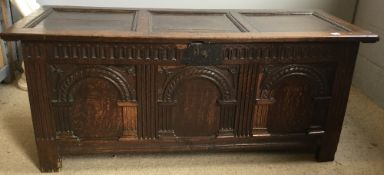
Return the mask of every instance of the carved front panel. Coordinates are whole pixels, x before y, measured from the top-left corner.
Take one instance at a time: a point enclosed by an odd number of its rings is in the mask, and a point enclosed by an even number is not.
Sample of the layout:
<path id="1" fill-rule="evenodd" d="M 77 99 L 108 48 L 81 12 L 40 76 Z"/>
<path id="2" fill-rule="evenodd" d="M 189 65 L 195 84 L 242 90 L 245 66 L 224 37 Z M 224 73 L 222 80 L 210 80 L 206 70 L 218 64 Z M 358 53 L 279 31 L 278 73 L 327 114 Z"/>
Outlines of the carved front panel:
<path id="1" fill-rule="evenodd" d="M 233 135 L 233 125 L 235 118 L 235 108 L 236 104 L 235 95 L 235 83 L 237 71 L 235 67 L 229 67 L 223 66 L 219 67 L 211 66 L 170 67 L 159 67 L 159 75 L 158 84 L 160 88 L 158 92 L 159 116 L 159 137 L 175 137 L 216 136 Z"/>
<path id="2" fill-rule="evenodd" d="M 324 65 L 301 65 L 297 64 L 279 65 L 261 65 L 263 71 L 258 75 L 262 81 L 257 91 L 258 92 L 255 109 L 253 125 L 253 134 L 278 134 L 301 133 L 309 133 L 322 131 L 324 118 L 326 117 L 329 103 L 332 78 L 335 69 L 332 63 Z"/>
<path id="3" fill-rule="evenodd" d="M 212 65 L 202 62 L 197 65 L 183 65 L 181 61 L 185 55 L 186 45 L 161 45 L 116 43 L 110 44 L 76 43 L 56 43 L 51 46 L 50 69 L 49 76 L 52 88 L 52 103 L 59 138 L 118 138 L 122 140 L 140 139 L 205 137 L 250 137 L 256 134 L 299 133 L 321 130 L 329 104 L 330 88 L 335 69 L 334 63 L 337 54 L 333 52 L 331 47 L 318 43 L 312 45 L 296 44 L 221 44 L 221 52 L 214 55 L 225 61 L 220 65 Z M 78 65 L 60 64 L 67 61 Z M 294 64 L 295 60 L 301 64 Z"/>
<path id="4" fill-rule="evenodd" d="M 82 138 L 112 138 L 118 136 L 122 131 L 122 118 L 119 114 L 120 110 L 117 105 L 118 97 L 118 93 L 112 83 L 110 83 L 106 80 L 95 78 L 88 78 L 74 85 L 75 86 L 72 90 L 73 100 L 72 105 L 72 109 L 69 114 L 71 118 L 70 123 L 75 135 Z"/>
<path id="5" fill-rule="evenodd" d="M 84 66 L 62 65 L 51 65 L 48 74 L 51 84 L 51 96 L 56 126 L 57 135 L 59 139 L 113 139 L 122 138 L 127 139 L 136 137 L 137 114 L 136 97 L 136 75 L 134 66 L 122 66 L 118 67 L 112 66 Z"/>
<path id="6" fill-rule="evenodd" d="M 269 111 L 267 115 L 268 117 L 268 132 L 273 133 L 282 133 L 307 132 L 311 123 L 311 119 L 313 118 L 314 110 L 314 95 L 313 88 L 311 84 L 310 80 L 301 79 L 300 77 L 292 77 L 286 79 L 278 85 L 275 89 L 272 96 L 274 97 L 275 103 L 271 106 Z"/>
<path id="7" fill-rule="evenodd" d="M 191 79 L 191 80 L 183 82 L 179 85 L 175 93 L 175 97 L 176 103 L 173 109 L 173 123 L 175 123 L 174 129 L 176 135 L 181 137 L 200 136 L 212 136 L 216 135 L 219 130 L 220 108 L 217 102 L 220 98 L 220 93 L 218 89 L 214 84 L 209 81 L 202 79 Z"/>

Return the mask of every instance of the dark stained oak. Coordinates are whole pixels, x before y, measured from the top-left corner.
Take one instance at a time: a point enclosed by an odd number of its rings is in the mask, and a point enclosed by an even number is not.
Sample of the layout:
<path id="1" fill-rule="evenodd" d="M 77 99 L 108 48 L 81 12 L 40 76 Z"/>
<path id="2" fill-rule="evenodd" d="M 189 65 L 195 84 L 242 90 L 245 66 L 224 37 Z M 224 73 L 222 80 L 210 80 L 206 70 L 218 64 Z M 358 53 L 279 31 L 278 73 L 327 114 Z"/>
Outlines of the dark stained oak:
<path id="1" fill-rule="evenodd" d="M 242 32 L 231 20 L 230 16 L 225 13 L 167 13 L 151 12 L 151 16 L 152 30 L 150 31 L 157 32 L 206 32 L 210 33 L 219 32 Z"/>
<path id="2" fill-rule="evenodd" d="M 56 30 L 89 30 L 107 30 L 126 31 L 130 31 L 135 30 L 134 26 L 135 12 L 133 11 L 118 12 L 114 13 L 106 12 L 94 12 L 68 11 L 52 10 L 48 15 L 47 17 L 38 22 L 29 24 L 27 27 L 30 28 L 38 29 L 55 31 Z"/>
<path id="3" fill-rule="evenodd" d="M 243 16 L 252 26 L 257 32 L 344 32 L 348 31 L 339 26 L 335 25 L 316 16 L 312 14 L 300 14 L 288 15 L 290 14 L 284 15 L 271 15 L 252 13 L 244 13 Z"/>
<path id="4" fill-rule="evenodd" d="M 177 102 L 173 110 L 173 122 L 178 124 L 174 126 L 175 130 L 175 135 L 182 137 L 205 136 L 215 136 L 217 131 L 219 130 L 220 109 L 217 101 L 219 98 L 219 92 L 213 83 L 210 82 L 203 79 L 199 79 L 195 79 L 187 80 L 179 86 L 175 95 Z"/>
<path id="5" fill-rule="evenodd" d="M 41 172 L 58 171 L 61 166 L 61 156 L 70 155 L 106 153 L 196 151 L 302 150 L 316 151 L 317 161 L 333 161 L 342 127 L 359 42 L 375 42 L 379 40 L 378 36 L 325 13 L 308 11 L 300 12 L 249 10 L 177 10 L 155 9 L 103 9 L 49 8 L 40 10 L 20 21 L 1 35 L 4 40 L 21 40 L 26 69 L 33 124 Z"/>

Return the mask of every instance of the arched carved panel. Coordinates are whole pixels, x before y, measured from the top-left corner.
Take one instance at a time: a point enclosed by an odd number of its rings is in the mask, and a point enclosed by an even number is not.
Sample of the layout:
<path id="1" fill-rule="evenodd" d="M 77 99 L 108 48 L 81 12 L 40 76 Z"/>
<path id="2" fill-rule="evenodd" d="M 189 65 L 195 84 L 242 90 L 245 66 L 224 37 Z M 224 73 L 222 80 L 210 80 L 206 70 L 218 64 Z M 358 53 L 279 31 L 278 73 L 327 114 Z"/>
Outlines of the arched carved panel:
<path id="1" fill-rule="evenodd" d="M 219 129 L 220 109 L 219 104 L 216 102 L 220 99 L 220 94 L 218 89 L 212 82 L 205 79 L 197 78 L 196 78 L 181 82 L 174 95 L 177 100 L 173 108 L 173 117 L 172 119 L 174 124 L 175 134 L 179 137 L 206 136 L 212 136 L 216 135 Z"/>
<path id="2" fill-rule="evenodd" d="M 194 67 L 173 68 L 174 73 L 167 73 L 163 88 L 159 102 L 159 115 L 160 129 L 159 133 L 160 137 L 167 136 L 176 136 L 184 137 L 221 135 L 222 131 L 227 135 L 231 135 L 233 128 L 233 124 L 235 108 L 235 92 L 233 82 L 232 71 L 211 66 L 198 66 Z M 191 122 L 195 124 L 192 128 Z"/>
<path id="3" fill-rule="evenodd" d="M 270 109 L 267 114 L 268 119 L 267 123 L 268 133 L 294 133 L 307 132 L 311 124 L 314 113 L 314 89 L 313 85 L 309 79 L 299 76 L 290 76 L 282 80 L 272 91 L 272 95 L 275 101 L 271 106 L 270 104 Z"/>
<path id="4" fill-rule="evenodd" d="M 115 87 L 105 79 L 95 78 L 88 78 L 77 83 L 72 88 L 73 101 L 71 104 L 71 109 L 69 114 L 72 128 L 75 135 L 81 138 L 112 138 L 120 136 L 123 128 L 121 115 L 119 114 L 121 109 L 117 106 L 118 102 L 119 92 L 114 89 Z"/>
<path id="5" fill-rule="evenodd" d="M 317 109 L 320 103 L 316 99 L 322 99 L 329 94 L 329 87 L 328 82 L 324 75 L 321 73 L 314 67 L 306 65 L 297 65 L 293 64 L 275 68 L 272 66 L 266 66 L 263 73 L 264 79 L 260 87 L 260 93 L 256 99 L 257 103 L 255 107 L 254 120 L 254 133 L 266 132 L 271 133 L 288 133 L 307 132 L 313 124 L 314 121 L 320 121 L 315 117 L 325 117 L 316 115 Z"/>
<path id="6" fill-rule="evenodd" d="M 58 133 L 60 138 L 73 138 L 77 137 L 84 138 L 122 138 L 129 139 L 136 136 L 137 115 L 136 94 L 134 87 L 133 89 L 127 81 L 133 78 L 129 74 L 134 74 L 134 67 L 128 67 L 127 70 L 113 67 L 101 66 L 83 66 L 73 69 L 69 69 L 63 66 L 63 70 L 58 72 L 65 75 L 56 76 L 58 83 L 55 91 L 57 94 L 57 99 L 53 101 L 54 110 L 56 115 L 56 124 L 58 126 Z M 123 75 L 123 70 L 128 74 Z"/>

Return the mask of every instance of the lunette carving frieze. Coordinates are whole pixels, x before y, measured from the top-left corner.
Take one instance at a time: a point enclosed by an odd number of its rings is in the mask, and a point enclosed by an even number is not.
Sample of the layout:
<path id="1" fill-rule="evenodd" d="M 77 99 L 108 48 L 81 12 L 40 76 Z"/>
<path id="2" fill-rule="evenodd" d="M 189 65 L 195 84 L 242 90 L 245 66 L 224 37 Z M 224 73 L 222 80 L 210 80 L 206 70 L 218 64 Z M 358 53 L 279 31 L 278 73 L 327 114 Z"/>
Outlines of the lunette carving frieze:
<path id="1" fill-rule="evenodd" d="M 225 60 L 255 60 L 274 61 L 278 61 L 289 62 L 295 60 L 302 60 L 306 59 L 313 60 L 327 60 L 334 59 L 337 55 L 337 46 L 333 47 L 334 44 L 309 44 L 305 43 L 301 44 L 277 44 L 261 44 L 225 45 L 223 51 L 223 56 Z"/>
<path id="2" fill-rule="evenodd" d="M 55 43 L 52 47 L 52 59 L 114 59 L 155 60 L 163 60 L 174 61 L 178 60 L 181 56 L 182 52 L 178 45 L 173 45 L 161 44 L 157 45 L 145 44 L 110 44 L 104 43 L 100 44 L 82 43 Z"/>
<path id="3" fill-rule="evenodd" d="M 54 60 L 70 59 L 83 60 L 137 60 L 172 61 L 180 61 L 184 56 L 188 44 L 142 44 L 120 43 L 81 43 L 59 42 L 51 45 L 51 52 L 49 52 L 49 59 Z M 221 51 L 217 56 L 229 61 L 241 60 L 256 61 L 273 61 L 288 62 L 300 60 L 307 60 L 311 61 L 322 60 L 333 60 L 338 57 L 338 45 L 330 43 L 311 43 L 313 44 L 304 43 L 295 44 L 287 43 L 277 44 L 261 43 L 255 44 L 216 44 Z"/>

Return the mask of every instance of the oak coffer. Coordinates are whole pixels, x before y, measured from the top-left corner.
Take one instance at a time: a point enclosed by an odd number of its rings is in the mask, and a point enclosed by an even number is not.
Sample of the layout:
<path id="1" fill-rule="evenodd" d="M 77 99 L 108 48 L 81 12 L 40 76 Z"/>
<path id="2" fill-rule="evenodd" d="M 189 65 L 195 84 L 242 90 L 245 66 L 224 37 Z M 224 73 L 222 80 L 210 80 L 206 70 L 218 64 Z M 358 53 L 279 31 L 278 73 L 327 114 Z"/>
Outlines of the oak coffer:
<path id="1" fill-rule="evenodd" d="M 60 156 L 65 155 L 103 153 L 235 150 L 298 149 L 314 150 L 318 161 L 330 161 L 334 159 L 345 113 L 355 61 L 360 42 L 372 43 L 378 41 L 378 36 L 332 16 L 321 12 L 304 11 L 210 10 L 116 9 L 46 8 L 38 11 L 20 21 L 1 35 L 4 40 L 21 40 L 34 130 L 41 172 L 57 171 L 61 165 Z"/>

